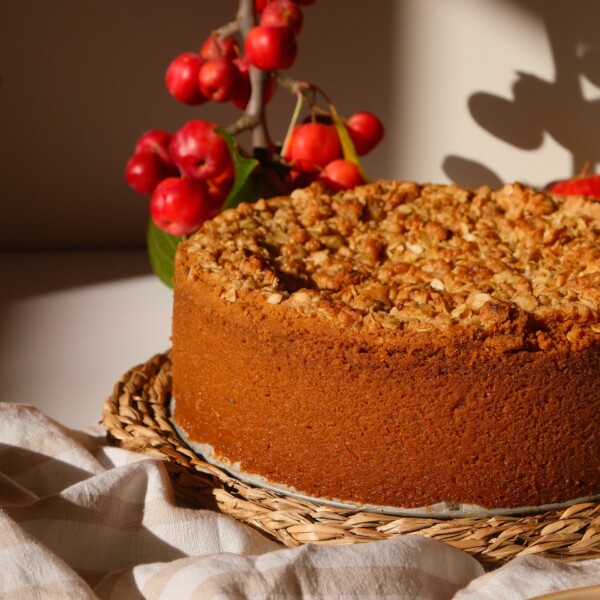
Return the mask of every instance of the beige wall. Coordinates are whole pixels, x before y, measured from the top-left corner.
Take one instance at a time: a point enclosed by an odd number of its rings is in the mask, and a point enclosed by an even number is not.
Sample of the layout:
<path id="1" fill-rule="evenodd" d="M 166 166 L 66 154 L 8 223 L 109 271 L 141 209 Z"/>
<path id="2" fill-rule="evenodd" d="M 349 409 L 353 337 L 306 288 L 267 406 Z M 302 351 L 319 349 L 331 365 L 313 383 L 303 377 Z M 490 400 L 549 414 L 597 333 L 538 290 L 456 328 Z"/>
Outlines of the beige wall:
<path id="1" fill-rule="evenodd" d="M 600 64 L 597 29 L 600 18 L 600 3 L 592 0 L 394 0 L 320 0 L 306 10 L 299 59 L 290 74 L 319 83 L 332 95 L 343 115 L 367 108 L 379 114 L 387 125 L 387 140 L 365 163 L 370 175 L 436 181 L 457 180 L 471 185 L 521 179 L 536 184 L 571 173 L 586 157 L 595 164 L 600 158 L 599 126 Z M 122 171 L 138 135 L 152 127 L 174 130 L 190 118 L 205 117 L 226 124 L 235 118 L 235 109 L 219 106 L 185 107 L 170 98 L 163 87 L 164 72 L 169 60 L 182 51 L 197 49 L 210 30 L 226 21 L 235 11 L 235 0 L 28 0 L 3 3 L 0 20 L 0 249 L 138 247 L 143 245 L 148 201 L 126 188 Z M 282 136 L 294 103 L 279 92 L 271 108 L 271 129 Z"/>
<path id="2" fill-rule="evenodd" d="M 205 117 L 227 125 L 238 114 L 232 107 L 206 106 L 195 108 L 179 105 L 164 89 L 164 72 L 170 60 L 183 51 L 196 50 L 211 30 L 231 19 L 237 3 L 233 0 L 39 0 L 4 3 L 0 18 L 0 126 L 0 248 L 117 247 L 144 245 L 147 199 L 129 190 L 123 180 L 123 168 L 139 134 L 153 127 L 174 130 L 190 118 Z M 339 103 L 339 110 L 349 113 L 366 107 L 387 116 L 391 97 L 386 90 L 391 78 L 392 57 L 389 51 L 395 5 L 382 1 L 380 9 L 363 15 L 363 1 L 321 0 L 305 11 L 305 29 L 300 39 L 300 55 L 292 74 L 324 86 Z M 285 121 L 291 114 L 294 100 L 281 91 L 272 108 L 273 131 L 283 137 Z M 384 148 L 378 154 L 373 168 L 381 174 L 390 171 Z"/>
<path id="3" fill-rule="evenodd" d="M 489 184 L 520 180 L 536 186 L 579 172 L 586 160 L 596 169 L 600 160 L 600 48 L 600 3 L 596 0 L 402 0 L 398 6 L 396 55 L 399 61 L 393 97 L 401 108 L 395 124 L 394 165 L 398 176 L 418 179 L 453 180 L 470 185 Z"/>

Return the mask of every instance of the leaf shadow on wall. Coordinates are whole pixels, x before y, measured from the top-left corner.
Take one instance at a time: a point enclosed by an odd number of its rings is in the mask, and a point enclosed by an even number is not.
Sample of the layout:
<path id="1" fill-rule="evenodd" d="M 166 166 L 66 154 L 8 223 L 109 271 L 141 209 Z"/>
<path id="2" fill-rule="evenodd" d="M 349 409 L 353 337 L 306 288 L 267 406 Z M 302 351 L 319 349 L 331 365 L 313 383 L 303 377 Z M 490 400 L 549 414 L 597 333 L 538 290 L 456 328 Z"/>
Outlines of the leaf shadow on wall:
<path id="1" fill-rule="evenodd" d="M 536 14 L 544 21 L 555 72 L 553 82 L 533 74 L 517 70 L 511 99 L 482 91 L 475 92 L 468 99 L 469 112 L 477 124 L 490 134 L 519 150 L 532 151 L 540 148 L 547 134 L 572 155 L 571 168 L 573 175 L 579 173 L 588 160 L 592 166 L 600 161 L 600 99 L 586 99 L 582 87 L 582 80 L 586 79 L 594 86 L 600 88 L 600 37 L 597 32 L 600 21 L 600 3 L 595 0 L 574 0 L 567 5 L 562 1 L 532 0 L 511 0 Z M 483 185 L 498 187 L 504 183 L 492 165 L 487 165 L 467 157 L 449 155 L 444 159 L 443 168 L 447 176 L 455 182 L 472 187 Z M 542 185 L 548 182 L 525 182 L 535 185 Z M 557 177 L 549 172 L 548 181 Z"/>

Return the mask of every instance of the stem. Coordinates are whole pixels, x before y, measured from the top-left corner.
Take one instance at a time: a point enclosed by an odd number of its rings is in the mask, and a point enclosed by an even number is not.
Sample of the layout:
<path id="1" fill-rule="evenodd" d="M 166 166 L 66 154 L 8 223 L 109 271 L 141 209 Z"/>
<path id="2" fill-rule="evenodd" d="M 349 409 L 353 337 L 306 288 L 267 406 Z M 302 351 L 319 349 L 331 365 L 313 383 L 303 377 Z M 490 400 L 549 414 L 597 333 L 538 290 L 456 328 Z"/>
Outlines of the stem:
<path id="1" fill-rule="evenodd" d="M 266 126 L 266 122 L 264 106 L 264 90 L 266 78 L 266 72 L 251 66 L 250 69 L 251 95 L 245 113 L 247 116 L 256 120 L 256 124 L 253 128 L 251 137 L 253 149 L 260 148 L 268 149 L 271 145 Z"/>
<path id="2" fill-rule="evenodd" d="M 302 95 L 311 108 L 316 104 L 316 98 L 317 94 L 320 94 L 328 106 L 331 112 L 336 113 L 337 112 L 333 103 L 329 97 L 321 88 L 314 84 L 305 81 L 297 80 L 287 76 L 277 73 L 276 76 L 277 82 L 285 89 L 294 94 L 302 94 Z"/>
<path id="3" fill-rule="evenodd" d="M 223 40 L 239 32 L 240 30 L 240 23 L 236 20 L 220 27 L 212 33 L 216 36 L 221 40 Z"/>
<path id="4" fill-rule="evenodd" d="M 280 156 L 284 157 L 291 137 L 292 132 L 296 124 L 300 114 L 304 100 L 302 94 L 298 92 L 297 99 L 293 114 L 281 149 Z"/>
<path id="5" fill-rule="evenodd" d="M 578 176 L 581 177 L 585 177 L 588 175 L 591 165 L 591 163 L 588 159 L 584 164 Z"/>
<path id="6" fill-rule="evenodd" d="M 235 122 L 227 127 L 226 130 L 228 133 L 234 136 L 244 131 L 248 130 L 252 130 L 258 124 L 255 118 L 245 113 L 238 118 Z"/>
<path id="7" fill-rule="evenodd" d="M 226 128 L 230 134 L 235 135 L 243 131 L 250 130 L 253 153 L 264 151 L 268 157 L 273 146 L 267 129 L 264 102 L 265 83 L 269 73 L 261 70 L 251 65 L 249 69 L 251 92 L 247 107 L 243 115 L 234 123 Z M 299 116 L 302 105 L 304 101 L 312 111 L 328 114 L 316 105 L 319 94 L 328 106 L 331 115 L 337 115 L 337 111 L 331 100 L 323 90 L 316 85 L 274 72 L 273 75 L 281 86 L 297 96 L 297 101 L 292 121 L 284 142 L 283 151 L 289 141 L 290 133 Z M 254 0 L 240 0 L 235 21 L 220 28 L 215 33 L 221 37 L 226 37 L 236 32 L 240 33 L 243 42 L 251 28 L 255 26 L 255 19 Z"/>
<path id="8" fill-rule="evenodd" d="M 249 71 L 251 94 L 244 114 L 231 128 L 235 130 L 251 129 L 251 142 L 253 150 L 262 149 L 268 150 L 272 144 L 267 131 L 264 107 L 264 90 L 267 73 L 251 65 Z M 250 30 L 255 24 L 254 0 L 240 0 L 236 21 L 239 31 L 244 41 Z"/>
<path id="9" fill-rule="evenodd" d="M 245 39 L 249 31 L 255 24 L 254 4 L 254 0 L 240 0 L 236 20 L 238 27 L 243 39 Z"/>

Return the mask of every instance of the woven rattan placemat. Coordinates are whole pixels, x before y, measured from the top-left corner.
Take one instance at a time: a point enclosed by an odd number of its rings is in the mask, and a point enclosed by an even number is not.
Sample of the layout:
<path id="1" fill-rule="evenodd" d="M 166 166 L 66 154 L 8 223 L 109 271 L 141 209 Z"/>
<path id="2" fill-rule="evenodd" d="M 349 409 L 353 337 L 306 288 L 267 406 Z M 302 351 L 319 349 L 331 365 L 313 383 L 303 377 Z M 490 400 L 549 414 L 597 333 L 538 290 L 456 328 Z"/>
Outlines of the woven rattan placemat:
<path id="1" fill-rule="evenodd" d="M 600 557 L 600 503 L 580 503 L 563 510 L 524 516 L 495 516 L 488 518 L 459 518 L 447 520 L 396 516 L 378 513 L 343 509 L 291 497 L 245 483 L 203 460 L 181 440 L 169 419 L 169 405 L 171 394 L 171 360 L 168 352 L 154 357 L 124 374 L 105 403 L 102 422 L 111 443 L 164 460 L 177 495 L 194 506 L 218 510 L 250 525 L 289 546 L 297 546 L 305 543 L 344 544 L 386 539 L 406 535 L 420 535 L 439 540 L 469 553 L 490 569 L 518 556 L 537 554 L 566 561 Z"/>

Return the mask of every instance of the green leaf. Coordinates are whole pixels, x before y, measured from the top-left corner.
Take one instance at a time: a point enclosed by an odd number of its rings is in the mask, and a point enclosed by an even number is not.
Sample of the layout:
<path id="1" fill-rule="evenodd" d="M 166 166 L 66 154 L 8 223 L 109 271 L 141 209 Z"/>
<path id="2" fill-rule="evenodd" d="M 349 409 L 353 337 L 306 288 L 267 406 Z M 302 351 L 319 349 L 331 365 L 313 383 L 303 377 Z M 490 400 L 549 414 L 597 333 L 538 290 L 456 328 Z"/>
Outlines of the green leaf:
<path id="1" fill-rule="evenodd" d="M 214 131 L 224 138 L 229 148 L 232 159 L 235 172 L 235 178 L 233 186 L 223 206 L 222 210 L 233 208 L 242 202 L 253 202 L 259 199 L 260 195 L 259 187 L 251 176 L 253 172 L 259 164 L 259 161 L 253 158 L 247 158 L 241 155 L 238 144 L 234 137 L 218 126 Z"/>
<path id="2" fill-rule="evenodd" d="M 186 239 L 185 236 L 176 236 L 168 233 L 162 230 L 155 225 L 152 219 L 150 218 L 147 229 L 147 250 L 152 270 L 164 284 L 172 288 L 173 286 L 174 264 L 175 254 L 178 244 L 182 241 Z"/>
<path id="3" fill-rule="evenodd" d="M 355 149 L 354 145 L 343 120 L 337 113 L 332 113 L 332 119 L 339 137 L 343 153 L 345 159 L 355 164 L 358 168 L 365 182 L 369 182 L 370 181 L 363 168 Z"/>

